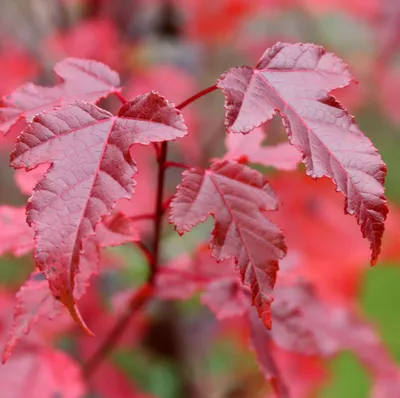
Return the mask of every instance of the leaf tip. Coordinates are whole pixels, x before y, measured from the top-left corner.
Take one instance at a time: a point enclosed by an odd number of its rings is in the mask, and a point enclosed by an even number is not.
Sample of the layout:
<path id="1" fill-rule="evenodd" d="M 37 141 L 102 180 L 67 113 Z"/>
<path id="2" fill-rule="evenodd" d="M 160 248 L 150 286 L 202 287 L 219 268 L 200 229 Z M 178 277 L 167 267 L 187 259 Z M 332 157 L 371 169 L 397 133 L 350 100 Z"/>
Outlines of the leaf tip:
<path id="1" fill-rule="evenodd" d="M 73 297 L 70 293 L 66 293 L 66 294 L 60 297 L 59 299 L 64 305 L 68 310 L 70 314 L 73 319 L 81 328 L 86 334 L 92 337 L 94 336 L 94 334 L 89 328 L 86 324 L 81 315 Z"/>

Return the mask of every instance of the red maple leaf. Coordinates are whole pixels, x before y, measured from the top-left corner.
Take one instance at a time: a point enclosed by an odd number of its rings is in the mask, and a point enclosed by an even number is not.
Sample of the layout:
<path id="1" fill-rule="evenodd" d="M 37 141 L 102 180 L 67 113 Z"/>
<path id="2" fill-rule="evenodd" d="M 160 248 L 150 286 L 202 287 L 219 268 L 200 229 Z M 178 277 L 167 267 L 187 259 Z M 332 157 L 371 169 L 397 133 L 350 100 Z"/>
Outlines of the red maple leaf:
<path id="1" fill-rule="evenodd" d="M 107 66 L 99 62 L 75 58 L 68 58 L 55 65 L 54 72 L 63 82 L 53 87 L 42 87 L 29 83 L 23 85 L 18 88 L 11 94 L 3 98 L 0 102 L 0 132 L 7 133 L 20 120 L 30 122 L 34 115 L 46 110 L 52 110 L 55 106 L 68 104 L 80 100 L 96 103 L 101 99 L 109 95 L 121 91 L 118 87 L 120 83 L 118 74 Z"/>
<path id="2" fill-rule="evenodd" d="M 186 128 L 179 111 L 169 105 L 167 101 L 155 93 L 149 93 L 138 97 L 124 105 L 116 116 L 92 104 L 81 102 L 38 115 L 18 139 L 12 158 L 12 167 L 31 169 L 42 163 L 52 163 L 51 167 L 44 177 L 36 186 L 27 210 L 27 220 L 35 232 L 35 261 L 40 270 L 46 274 L 52 293 L 65 304 L 75 319 L 79 318 L 72 294 L 83 240 L 93 234 L 102 217 L 111 213 L 116 200 L 131 197 L 134 184 L 133 177 L 136 171 L 135 163 L 129 155 L 129 148 L 136 143 L 145 144 L 179 138 L 186 134 Z"/>
<path id="3" fill-rule="evenodd" d="M 269 307 L 272 299 L 271 292 L 276 280 L 276 276 L 278 269 L 278 260 L 285 256 L 286 248 L 282 234 L 276 226 L 268 221 L 264 213 L 269 210 L 277 210 L 277 198 L 262 174 L 243 165 L 227 161 L 215 163 L 207 170 L 195 168 L 183 172 L 183 179 L 171 203 L 170 219 L 179 234 L 189 231 L 200 222 L 204 222 L 210 214 L 215 218 L 215 226 L 211 243 L 213 256 L 220 261 L 233 257 L 238 267 L 243 283 L 251 287 L 253 302 L 257 309 L 260 316 L 267 327 L 271 326 Z"/>
<path id="4" fill-rule="evenodd" d="M 302 152 L 307 173 L 314 178 L 325 176 L 330 177 L 346 198 L 345 211 L 355 216 L 360 225 L 363 236 L 369 239 L 372 251 L 371 264 L 375 263 L 379 255 L 387 209 L 383 186 L 386 173 L 386 167 L 377 151 L 360 130 L 354 120 L 333 96 L 328 93 L 335 88 L 347 86 L 352 79 L 347 67 L 341 60 L 321 47 L 310 44 L 285 44 L 279 43 L 266 51 L 255 68 L 245 67 L 231 69 L 220 78 L 217 85 L 225 94 L 226 115 L 225 124 L 230 132 L 245 134 L 269 120 L 279 111 L 291 143 Z"/>

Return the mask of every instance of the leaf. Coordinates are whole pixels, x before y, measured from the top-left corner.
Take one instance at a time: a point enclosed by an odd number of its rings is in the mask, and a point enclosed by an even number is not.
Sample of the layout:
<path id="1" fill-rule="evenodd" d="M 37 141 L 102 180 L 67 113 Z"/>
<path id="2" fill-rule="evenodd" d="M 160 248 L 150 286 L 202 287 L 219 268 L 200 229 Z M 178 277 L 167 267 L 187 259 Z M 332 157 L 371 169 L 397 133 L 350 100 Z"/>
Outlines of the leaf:
<path id="1" fill-rule="evenodd" d="M 260 369 L 265 377 L 271 384 L 276 394 L 276 398 L 289 398 L 290 396 L 288 389 L 284 382 L 276 363 L 271 350 L 271 338 L 268 331 L 264 327 L 264 326 L 257 317 L 253 310 L 250 313 L 250 342 L 252 347 L 255 352 Z"/>
<path id="2" fill-rule="evenodd" d="M 25 220 L 25 208 L 21 208 L 8 206 L 0 206 L 0 255 L 4 255 L 6 253 L 11 253 L 15 256 L 22 256 L 28 253 L 33 248 L 33 230 L 28 225 Z"/>
<path id="3" fill-rule="evenodd" d="M 271 292 L 276 280 L 276 276 L 278 269 L 278 260 L 284 257 L 286 250 L 283 237 L 278 228 L 266 219 L 264 212 L 277 209 L 277 200 L 275 194 L 261 173 L 239 164 L 227 161 L 214 163 L 209 170 L 194 168 L 183 172 L 183 179 L 171 203 L 170 220 L 179 234 L 189 231 L 200 222 L 204 222 L 209 215 L 214 216 L 215 222 L 211 244 L 213 256 L 220 261 L 233 257 L 239 269 L 243 283 L 251 287 L 253 304 L 257 308 L 259 315 L 267 327 L 271 327 L 271 321 L 269 308 L 272 300 Z"/>
<path id="4" fill-rule="evenodd" d="M 315 178 L 326 176 L 333 179 L 337 187 L 345 196 L 345 211 L 355 216 L 360 225 L 363 236 L 369 239 L 372 251 L 371 264 L 375 264 L 379 255 L 387 209 L 383 186 L 386 173 L 386 166 L 368 138 L 366 138 L 349 114 L 329 92 L 334 89 L 346 86 L 352 79 L 347 67 L 342 61 L 322 48 L 311 44 L 285 44 L 279 43 L 266 51 L 255 68 L 245 67 L 231 69 L 220 78 L 217 85 L 224 92 L 226 111 L 225 123 L 229 132 L 245 134 L 272 119 L 277 110 L 280 114 L 291 144 L 302 152 L 307 174 Z"/>
<path id="5" fill-rule="evenodd" d="M 314 287 L 303 281 L 292 284 L 284 284 L 275 289 L 275 300 L 271 308 L 274 325 L 271 335 L 274 342 L 285 349 L 294 352 L 325 357 L 334 355 L 340 351 L 347 350 L 353 351 L 364 365 L 370 372 L 376 385 L 376 390 L 392 387 L 400 390 L 400 373 L 397 365 L 388 353 L 381 340 L 372 326 L 367 323 L 355 310 L 351 304 L 346 306 L 334 305 L 323 301 L 315 294 Z"/>
<path id="6" fill-rule="evenodd" d="M 251 302 L 250 293 L 240 282 L 237 278 L 229 278 L 229 277 L 213 281 L 208 285 L 201 297 L 201 302 L 206 305 L 215 313 L 216 317 L 220 320 L 243 315 L 249 311 Z"/>
<path id="7" fill-rule="evenodd" d="M 58 397 L 67 398 L 81 398 L 85 393 L 85 386 L 78 365 L 68 356 L 64 353 L 48 349 L 40 348 L 42 349 L 32 349 L 12 357 L 6 364 L 0 367 L 0 384 L 4 398 L 18 398 L 26 396 L 30 398 L 54 398 Z"/>
<path id="8" fill-rule="evenodd" d="M 167 101 L 155 93 L 149 93 L 138 97 L 124 105 L 116 117 L 92 104 L 81 102 L 38 115 L 18 139 L 15 150 L 11 156 L 11 163 L 14 168 L 31 169 L 43 163 L 52 163 L 51 167 L 44 177 L 36 186 L 27 208 L 27 220 L 35 232 L 35 261 L 40 270 L 45 273 L 54 296 L 63 302 L 75 320 L 79 318 L 73 296 L 75 274 L 79 272 L 78 263 L 83 240 L 94 234 L 96 225 L 100 222 L 102 216 L 110 215 L 117 199 L 131 197 L 134 184 L 133 177 L 136 172 L 136 166 L 129 154 L 130 145 L 169 140 L 184 136 L 187 132 L 183 120 L 178 110 L 169 105 Z"/>
<path id="9" fill-rule="evenodd" d="M 363 273 L 369 257 L 368 247 L 359 235 L 359 230 L 355 219 L 349 217 L 344 214 L 342 199 L 335 191 L 333 186 L 327 178 L 316 180 L 311 179 L 302 173 L 280 173 L 270 178 L 270 183 L 278 194 L 282 205 L 278 211 L 270 214 L 269 219 L 280 227 L 284 234 L 287 245 L 290 249 L 289 253 L 297 252 L 299 256 L 299 271 L 302 277 L 311 282 L 316 289 L 320 297 L 332 301 L 346 301 L 351 300 L 358 296 Z M 390 237 L 390 231 L 386 228 L 385 238 Z M 348 248 L 348 250 L 339 250 L 339 248 Z M 386 226 L 390 219 L 391 211 Z"/>
<path id="10" fill-rule="evenodd" d="M 52 87 L 42 87 L 29 83 L 23 85 L 18 88 L 10 95 L 3 98 L 0 102 L 0 132 L 7 133 L 17 123 L 19 119 L 24 119 L 30 123 L 34 115 L 46 110 L 51 110 L 56 106 L 69 104 L 74 102 L 79 99 L 88 102 L 96 102 L 109 95 L 121 91 L 118 87 L 120 83 L 118 74 L 107 66 L 99 62 L 75 58 L 68 58 L 55 65 L 54 69 L 55 74 L 64 82 Z"/>
<path id="11" fill-rule="evenodd" d="M 265 137 L 261 128 L 255 128 L 248 136 L 233 134 L 227 134 L 225 142 L 227 148 L 227 152 L 223 159 L 230 160 L 236 160 L 242 163 L 257 163 L 266 166 L 271 166 L 281 170 L 292 170 L 296 169 L 301 160 L 301 158 L 297 150 L 287 143 L 283 143 L 272 146 L 263 147 L 262 143 Z"/>
<path id="12" fill-rule="evenodd" d="M 140 240 L 139 233 L 135 225 L 135 221 L 128 218 L 121 213 L 116 213 L 112 215 L 104 218 L 101 223 L 98 224 L 96 228 L 96 239 L 99 246 L 103 248 L 113 246 L 123 245 L 123 244 Z"/>
<path id="13" fill-rule="evenodd" d="M 18 340 L 30 331 L 33 326 L 43 317 L 54 318 L 59 314 L 62 307 L 60 302 L 55 299 L 51 294 L 48 288 L 48 283 L 43 273 L 39 271 L 35 271 L 30 275 L 25 283 L 21 287 L 17 293 L 15 299 L 14 318 L 12 327 L 4 349 L 2 360 L 3 364 L 6 362 Z"/>

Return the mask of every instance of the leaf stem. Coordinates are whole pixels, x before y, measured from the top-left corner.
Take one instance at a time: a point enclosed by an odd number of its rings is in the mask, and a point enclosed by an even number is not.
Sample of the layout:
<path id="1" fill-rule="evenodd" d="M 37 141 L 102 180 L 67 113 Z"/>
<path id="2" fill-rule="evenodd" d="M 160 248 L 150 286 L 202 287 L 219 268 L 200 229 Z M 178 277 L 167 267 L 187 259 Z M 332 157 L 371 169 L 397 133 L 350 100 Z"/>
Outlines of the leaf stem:
<path id="1" fill-rule="evenodd" d="M 186 164 L 177 162 L 168 161 L 164 163 L 164 169 L 175 167 L 173 168 L 181 168 L 188 169 L 192 166 L 190 166 Z"/>
<path id="2" fill-rule="evenodd" d="M 127 327 L 131 319 L 132 315 L 142 308 L 153 295 L 153 286 L 150 284 L 145 284 L 134 292 L 129 302 L 128 307 L 118 320 L 109 334 L 95 353 L 83 366 L 83 373 L 87 379 L 89 378 L 112 349 Z"/>
<path id="3" fill-rule="evenodd" d="M 153 213 L 142 213 L 144 214 L 140 214 L 129 217 L 129 220 L 133 222 L 135 221 L 150 220 L 155 219 L 155 214 Z"/>
<path id="4" fill-rule="evenodd" d="M 117 91 L 118 92 L 114 92 L 114 94 L 120 101 L 124 106 L 127 102 L 128 102 L 121 93 Z"/>
<path id="5" fill-rule="evenodd" d="M 213 85 L 195 94 L 184 101 L 180 104 L 175 107 L 180 110 L 196 100 L 208 94 L 209 93 L 214 91 L 218 89 L 217 86 L 218 85 Z"/>

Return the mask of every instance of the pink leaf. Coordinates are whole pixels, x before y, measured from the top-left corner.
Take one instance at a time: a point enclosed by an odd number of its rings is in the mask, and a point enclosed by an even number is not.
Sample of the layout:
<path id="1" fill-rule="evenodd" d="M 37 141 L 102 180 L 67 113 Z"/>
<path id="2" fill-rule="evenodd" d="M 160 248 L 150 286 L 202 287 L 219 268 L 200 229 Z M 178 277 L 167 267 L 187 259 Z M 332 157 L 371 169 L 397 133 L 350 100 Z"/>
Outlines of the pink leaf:
<path id="1" fill-rule="evenodd" d="M 213 281 L 208 285 L 201 297 L 201 302 L 209 307 L 216 315 L 217 319 L 224 319 L 232 317 L 239 316 L 246 314 L 250 308 L 251 303 L 250 292 L 240 282 L 237 277 L 233 278 L 226 278 Z"/>
<path id="2" fill-rule="evenodd" d="M 113 246 L 123 245 L 123 244 L 140 240 L 139 232 L 136 227 L 136 223 L 121 213 L 116 213 L 112 215 L 104 218 L 101 223 L 98 224 L 96 228 L 96 239 L 99 246 L 103 248 Z"/>
<path id="3" fill-rule="evenodd" d="M 42 87 L 29 83 L 23 85 L 18 88 L 10 95 L 3 98 L 0 102 L 0 132 L 6 134 L 19 119 L 25 119 L 30 122 L 34 115 L 46 110 L 52 110 L 55 106 L 68 104 L 73 102 L 78 99 L 89 102 L 96 102 L 105 97 L 120 90 L 118 87 L 120 83 L 118 74 L 107 66 L 99 62 L 86 60 L 77 58 L 68 58 L 56 64 L 54 70 L 55 74 L 61 78 L 64 82 L 52 87 Z"/>
<path id="4" fill-rule="evenodd" d="M 16 301 L 14 311 L 14 318 L 12 327 L 6 344 L 4 349 L 3 358 L 3 363 L 7 360 L 18 340 L 30 331 L 33 326 L 43 317 L 54 318 L 59 314 L 62 307 L 60 302 L 55 299 L 51 294 L 48 288 L 48 283 L 43 272 L 33 272 L 19 290 L 16 295 Z"/>
<path id="5" fill-rule="evenodd" d="M 0 255 L 7 253 L 11 253 L 16 256 L 22 256 L 29 252 L 33 246 L 33 231 L 26 222 L 25 208 L 19 208 L 7 206 L 0 206 Z"/>
<path id="6" fill-rule="evenodd" d="M 42 163 L 52 163 L 51 167 L 42 180 L 37 184 L 27 209 L 27 220 L 35 232 L 35 258 L 37 265 L 49 281 L 53 295 L 62 301 L 70 311 L 75 320 L 79 318 L 72 294 L 83 240 L 96 232 L 95 228 L 103 216 L 109 215 L 118 199 L 131 197 L 134 184 L 133 177 L 136 172 L 135 163 L 129 154 L 129 148 L 136 143 L 145 144 L 175 139 L 186 135 L 186 128 L 179 111 L 169 105 L 167 101 L 155 93 L 149 93 L 138 97 L 123 106 L 116 117 L 92 104 L 81 102 L 38 115 L 18 139 L 15 150 L 12 155 L 12 167 L 30 169 Z"/>
<path id="7" fill-rule="evenodd" d="M 339 59 L 322 48 L 311 44 L 285 44 L 279 43 L 266 51 L 254 69 L 249 67 L 233 68 L 223 75 L 218 82 L 218 87 L 223 90 L 226 98 L 226 113 L 225 124 L 230 132 L 246 134 L 255 128 L 271 120 L 275 113 L 279 111 L 291 143 L 303 153 L 303 159 L 308 174 L 315 178 L 326 176 L 332 178 L 338 188 L 346 197 L 345 208 L 346 212 L 355 216 L 360 225 L 363 236 L 369 239 L 372 251 L 371 264 L 375 263 L 379 255 L 387 209 L 383 186 L 386 173 L 386 166 L 368 138 L 366 138 L 349 114 L 329 92 L 334 89 L 347 86 L 351 80 L 351 76 L 346 65 Z"/>
<path id="8" fill-rule="evenodd" d="M 239 164 L 227 161 L 223 161 L 218 163 L 214 163 L 210 169 L 206 170 L 194 168 L 183 172 L 183 179 L 171 203 L 170 222 L 175 224 L 175 228 L 179 234 L 189 231 L 200 222 L 204 222 L 210 214 L 215 218 L 215 226 L 211 243 L 212 252 L 216 259 L 220 261 L 232 257 L 238 266 L 243 283 L 251 287 L 253 302 L 257 309 L 260 316 L 267 327 L 271 326 L 270 312 L 271 292 L 275 282 L 278 269 L 278 260 L 285 256 L 286 248 L 282 235 L 278 228 L 266 219 L 264 212 L 270 210 L 277 210 L 277 200 L 275 194 L 261 173 Z"/>
<path id="9" fill-rule="evenodd" d="M 262 143 L 265 137 L 261 128 L 255 128 L 248 136 L 235 134 L 227 134 L 226 139 L 227 153 L 224 157 L 224 159 L 231 160 L 235 160 L 243 162 L 257 163 L 266 166 L 271 166 L 281 170 L 292 170 L 296 169 L 301 160 L 301 157 L 297 150 L 287 143 L 283 143 L 272 146 L 262 146 Z"/>
<path id="10" fill-rule="evenodd" d="M 32 349 L 13 357 L 4 365 L 0 367 L 0 384 L 3 398 L 18 398 L 22 397 L 37 398 L 53 398 L 57 397 L 70 398 L 81 398 L 85 393 L 85 386 L 78 365 L 68 356 L 64 353 L 47 349 Z"/>

